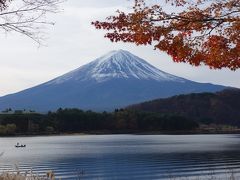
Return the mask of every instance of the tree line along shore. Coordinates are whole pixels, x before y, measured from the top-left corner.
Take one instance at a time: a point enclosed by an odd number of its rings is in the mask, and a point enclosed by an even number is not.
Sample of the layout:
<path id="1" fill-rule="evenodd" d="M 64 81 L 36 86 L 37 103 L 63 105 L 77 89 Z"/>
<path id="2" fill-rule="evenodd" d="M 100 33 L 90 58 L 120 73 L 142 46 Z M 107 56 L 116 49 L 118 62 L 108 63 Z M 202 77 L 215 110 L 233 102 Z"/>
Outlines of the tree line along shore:
<path id="1" fill-rule="evenodd" d="M 46 114 L 42 114 L 34 112 L 28 113 L 23 113 L 23 111 L 17 111 L 10 113 L 4 113 L 0 114 L 0 135 L 3 136 L 26 135 L 34 135 L 67 134 L 79 133 L 94 134 L 109 134 L 122 133 L 153 134 L 169 133 L 172 134 L 177 133 L 181 134 L 196 133 L 237 133 L 239 132 L 237 127 L 225 125 L 207 124 L 174 114 L 166 114 L 162 113 L 138 111 L 123 109 L 117 109 L 113 112 L 101 112 L 85 111 L 78 109 L 60 109 L 55 112 L 49 112 Z"/>
<path id="2" fill-rule="evenodd" d="M 42 114 L 33 112 L 29 113 L 24 113 L 20 111 L 15 112 L 11 113 L 4 113 L 0 114 L 0 135 L 12 135 L 45 134 L 75 133 L 99 132 L 100 133 L 109 132 L 107 133 L 141 132 L 164 131 L 186 131 L 193 130 L 199 127 L 198 123 L 190 119 L 185 118 L 177 115 L 171 114 L 167 114 L 144 112 L 127 110 L 121 109 L 117 109 L 113 112 L 99 112 L 85 111 L 77 109 L 63 109 L 59 108 L 56 112 L 49 112 L 46 114 Z"/>

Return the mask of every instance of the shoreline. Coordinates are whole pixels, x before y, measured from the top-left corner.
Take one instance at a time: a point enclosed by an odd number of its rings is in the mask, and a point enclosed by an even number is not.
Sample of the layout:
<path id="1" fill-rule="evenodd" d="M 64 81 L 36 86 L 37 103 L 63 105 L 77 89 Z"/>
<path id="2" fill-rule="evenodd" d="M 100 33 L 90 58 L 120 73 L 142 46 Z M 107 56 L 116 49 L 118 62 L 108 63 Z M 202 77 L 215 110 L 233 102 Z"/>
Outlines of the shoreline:
<path id="1" fill-rule="evenodd" d="M 146 132 L 134 131 L 121 131 L 117 132 L 109 131 L 96 131 L 80 132 L 56 133 L 38 133 L 20 134 L 8 135 L 4 136 L 0 136 L 0 138 L 17 137 L 34 137 L 53 136 L 77 136 L 96 135 L 127 135 L 125 134 L 132 135 L 212 135 L 231 134 L 240 134 L 240 129 L 235 129 L 237 130 L 210 130 L 212 131 L 205 130 L 185 131 L 150 131 Z"/>

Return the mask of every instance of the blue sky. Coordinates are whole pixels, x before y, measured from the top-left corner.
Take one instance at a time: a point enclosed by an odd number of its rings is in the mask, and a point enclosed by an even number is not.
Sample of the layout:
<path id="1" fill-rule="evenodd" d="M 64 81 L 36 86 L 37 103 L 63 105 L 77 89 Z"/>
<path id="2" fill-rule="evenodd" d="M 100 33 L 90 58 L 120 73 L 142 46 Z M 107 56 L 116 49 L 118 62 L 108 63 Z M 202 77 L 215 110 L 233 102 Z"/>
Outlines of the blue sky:
<path id="1" fill-rule="evenodd" d="M 175 75 L 199 82 L 207 82 L 229 86 L 240 87 L 240 70 L 233 72 L 229 70 L 211 70 L 207 67 L 193 67 L 187 64 L 183 64 L 173 63 L 168 55 L 159 51 L 154 51 L 152 46 L 137 46 L 133 44 L 117 43 L 112 43 L 107 39 L 103 38 L 105 32 L 97 30 L 91 25 L 91 21 L 104 19 L 107 15 L 112 15 L 118 8 L 125 11 L 129 10 L 133 1 L 131 0 L 87 0 L 69 0 L 60 5 L 64 10 L 60 13 L 48 16 L 49 19 L 56 22 L 55 26 L 46 29 L 46 36 L 48 37 L 45 41 L 46 46 L 39 47 L 31 40 L 18 34 L 12 33 L 7 35 L 3 33 L 0 34 L 1 41 L 0 46 L 1 50 L 0 67 L 0 96 L 16 92 L 40 84 L 81 66 L 112 50 L 121 49 L 127 50 L 140 57 L 162 70 Z"/>

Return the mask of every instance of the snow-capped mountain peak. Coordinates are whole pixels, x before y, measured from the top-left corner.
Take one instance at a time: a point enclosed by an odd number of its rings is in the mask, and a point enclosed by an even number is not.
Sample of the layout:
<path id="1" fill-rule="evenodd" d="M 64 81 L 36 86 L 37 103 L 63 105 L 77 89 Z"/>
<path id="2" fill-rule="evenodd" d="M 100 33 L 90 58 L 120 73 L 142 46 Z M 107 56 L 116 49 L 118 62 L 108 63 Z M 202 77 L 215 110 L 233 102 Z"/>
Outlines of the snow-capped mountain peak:
<path id="1" fill-rule="evenodd" d="M 77 69 L 55 79 L 49 82 L 51 84 L 58 83 L 56 84 L 63 83 L 70 80 L 77 81 L 94 80 L 98 82 L 103 82 L 113 78 L 124 78 L 126 79 L 133 78 L 141 80 L 145 80 L 168 81 L 175 81 L 182 82 L 186 81 L 182 78 L 180 78 L 162 71 L 156 68 L 144 60 L 134 55 L 127 51 L 123 50 L 118 50 L 116 51 L 112 51 L 101 57 Z"/>
<path id="2" fill-rule="evenodd" d="M 164 72 L 156 68 L 142 59 L 126 51 L 119 50 L 117 51 L 113 51 L 79 68 L 64 75 L 47 82 L 20 92 L 2 97 L 0 97 L 0 111 L 10 107 L 14 109 L 32 109 L 41 112 L 54 111 L 61 107 L 62 108 L 78 108 L 86 110 L 103 111 L 111 111 L 117 108 L 122 108 L 129 105 L 160 98 L 169 97 L 175 95 L 198 92 L 215 92 L 227 88 L 223 86 L 193 82 Z"/>

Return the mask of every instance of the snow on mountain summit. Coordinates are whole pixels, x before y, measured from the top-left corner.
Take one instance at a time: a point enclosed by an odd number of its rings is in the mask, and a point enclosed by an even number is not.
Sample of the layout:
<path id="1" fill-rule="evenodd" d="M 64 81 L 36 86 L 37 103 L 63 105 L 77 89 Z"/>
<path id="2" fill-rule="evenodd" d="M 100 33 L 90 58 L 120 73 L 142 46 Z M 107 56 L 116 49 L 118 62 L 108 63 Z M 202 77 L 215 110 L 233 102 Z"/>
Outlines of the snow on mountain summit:
<path id="1" fill-rule="evenodd" d="M 156 68 L 142 59 L 126 51 L 120 50 L 116 51 L 113 51 L 73 71 L 47 82 L 25 90 L 2 97 L 0 97 L 0 111 L 10 107 L 14 109 L 32 109 L 38 112 L 42 112 L 55 111 L 59 108 L 77 108 L 85 110 L 102 111 L 112 111 L 117 108 L 123 108 L 129 105 L 160 98 L 164 98 L 176 95 L 182 94 L 204 92 L 216 92 L 224 89 L 227 87 L 205 83 L 199 83 L 171 75 Z"/>
<path id="2" fill-rule="evenodd" d="M 123 78 L 127 79 L 129 78 L 133 78 L 141 80 L 145 80 L 168 81 L 175 81 L 182 82 L 186 81 L 182 78 L 180 78 L 162 71 L 156 68 L 144 60 L 134 55 L 127 51 L 123 50 L 119 50 L 117 51 L 112 51 L 101 57 L 77 69 L 55 79 L 49 82 L 48 84 L 58 84 L 63 83 L 67 81 L 81 81 L 94 80 L 98 82 L 102 82 L 114 78 Z"/>

